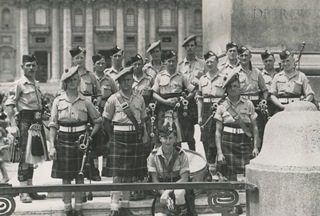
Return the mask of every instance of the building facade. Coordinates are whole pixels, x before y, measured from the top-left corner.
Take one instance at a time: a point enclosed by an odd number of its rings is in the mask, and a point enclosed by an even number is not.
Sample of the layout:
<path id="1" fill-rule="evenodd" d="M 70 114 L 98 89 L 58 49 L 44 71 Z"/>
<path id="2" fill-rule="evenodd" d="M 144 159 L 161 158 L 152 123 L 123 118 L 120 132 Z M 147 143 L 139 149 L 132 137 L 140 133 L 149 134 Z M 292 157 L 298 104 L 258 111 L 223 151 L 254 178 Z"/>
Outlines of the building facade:
<path id="1" fill-rule="evenodd" d="M 144 57 L 149 58 L 145 52 L 149 44 L 161 39 L 163 51 L 172 50 L 177 51 L 179 59 L 183 59 L 185 52 L 181 45 L 185 36 L 195 34 L 199 36 L 197 54 L 202 56 L 202 0 L 0 0 L 0 82 L 10 82 L 21 76 L 21 58 L 22 54 L 34 53 L 37 58 L 39 67 L 36 76 L 37 80 L 44 83 L 51 82 L 58 82 L 63 71 L 71 66 L 71 57 L 69 53 L 70 49 L 79 45 L 87 50 L 86 61 L 86 67 L 91 71 L 93 66 L 91 56 L 100 50 L 106 57 L 110 56 L 110 50 L 113 46 L 117 45 L 125 50 L 125 61 L 137 53 Z"/>

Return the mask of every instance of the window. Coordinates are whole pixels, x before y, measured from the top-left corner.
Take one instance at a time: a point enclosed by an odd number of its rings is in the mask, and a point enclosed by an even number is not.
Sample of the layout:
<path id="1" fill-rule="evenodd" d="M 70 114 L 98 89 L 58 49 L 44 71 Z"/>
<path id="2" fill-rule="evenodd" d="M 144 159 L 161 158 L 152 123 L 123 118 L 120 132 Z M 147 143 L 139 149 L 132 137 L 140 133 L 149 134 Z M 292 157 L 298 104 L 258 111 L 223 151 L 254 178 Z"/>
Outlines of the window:
<path id="1" fill-rule="evenodd" d="M 128 9 L 126 15 L 126 25 L 130 27 L 133 27 L 135 23 L 134 10 L 132 9 Z"/>
<path id="2" fill-rule="evenodd" d="M 82 10 L 78 8 L 78 9 L 75 10 L 75 18 L 74 16 L 75 20 L 75 27 L 83 27 L 83 14 Z"/>
<path id="3" fill-rule="evenodd" d="M 167 43 L 171 43 L 172 42 L 172 38 L 170 37 L 162 37 L 162 42 Z"/>
<path id="4" fill-rule="evenodd" d="M 126 37 L 126 42 L 130 43 L 134 43 L 135 41 L 135 37 L 133 36 L 130 36 Z"/>
<path id="5" fill-rule="evenodd" d="M 74 36 L 74 43 L 80 43 L 84 42 L 84 37 L 82 36 Z"/>
<path id="6" fill-rule="evenodd" d="M 100 26 L 111 26 L 110 15 L 110 10 L 107 8 L 101 8 L 99 12 L 99 22 Z"/>
<path id="7" fill-rule="evenodd" d="M 11 14 L 9 9 L 8 8 L 4 8 L 6 9 L 3 9 L 2 14 L 2 26 L 6 27 L 10 27 L 11 21 L 10 23 L 11 18 Z"/>
<path id="8" fill-rule="evenodd" d="M 35 40 L 36 43 L 46 43 L 46 38 L 44 37 L 36 37 Z"/>
<path id="9" fill-rule="evenodd" d="M 196 9 L 198 10 L 195 10 L 194 15 L 194 22 L 195 26 L 202 26 L 202 11 L 200 9 Z"/>
<path id="10" fill-rule="evenodd" d="M 12 69 L 11 66 L 11 59 L 9 54 L 7 53 L 5 53 L 2 58 L 3 66 L 3 71 L 10 71 Z"/>
<path id="11" fill-rule="evenodd" d="M 161 15 L 161 20 L 162 26 L 170 26 L 172 25 L 171 20 L 171 10 L 167 8 L 165 9 L 163 9 Z"/>
<path id="12" fill-rule="evenodd" d="M 45 25 L 47 24 L 46 15 L 46 10 L 43 8 L 38 8 L 37 10 L 36 8 L 35 15 L 35 24 L 38 25 Z"/>

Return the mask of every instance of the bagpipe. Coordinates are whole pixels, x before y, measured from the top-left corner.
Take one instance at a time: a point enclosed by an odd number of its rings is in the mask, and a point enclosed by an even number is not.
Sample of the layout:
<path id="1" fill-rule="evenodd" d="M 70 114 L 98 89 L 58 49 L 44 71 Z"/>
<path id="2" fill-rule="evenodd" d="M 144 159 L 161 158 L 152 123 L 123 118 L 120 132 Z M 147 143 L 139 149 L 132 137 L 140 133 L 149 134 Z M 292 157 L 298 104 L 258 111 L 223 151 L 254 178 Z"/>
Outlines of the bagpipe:
<path id="1" fill-rule="evenodd" d="M 256 110 L 261 112 L 261 114 L 265 116 L 267 120 L 270 118 L 269 110 L 268 109 L 267 100 L 261 100 L 256 106 L 255 108 Z"/>
<path id="2" fill-rule="evenodd" d="M 210 110 L 211 114 L 205 122 L 200 126 L 201 130 L 203 130 L 208 123 L 212 120 L 217 110 L 218 104 L 219 106 L 218 102 L 215 102 L 215 104 L 214 102 L 210 108 Z"/>

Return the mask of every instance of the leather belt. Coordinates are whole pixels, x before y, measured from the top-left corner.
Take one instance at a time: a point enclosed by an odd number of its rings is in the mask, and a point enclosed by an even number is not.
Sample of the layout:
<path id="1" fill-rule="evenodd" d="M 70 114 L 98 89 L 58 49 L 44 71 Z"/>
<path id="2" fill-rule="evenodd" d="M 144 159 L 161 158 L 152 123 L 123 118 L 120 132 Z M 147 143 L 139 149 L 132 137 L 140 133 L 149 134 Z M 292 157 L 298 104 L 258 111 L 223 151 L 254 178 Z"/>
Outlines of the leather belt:
<path id="1" fill-rule="evenodd" d="M 114 125 L 113 127 L 114 131 L 136 131 L 136 129 L 134 125 Z"/>
<path id="2" fill-rule="evenodd" d="M 223 131 L 226 132 L 236 134 L 244 134 L 244 131 L 240 128 L 235 128 L 224 126 L 224 127 Z"/>
<path id="3" fill-rule="evenodd" d="M 82 126 L 69 127 L 61 126 L 59 127 L 59 131 L 64 132 L 80 132 L 86 130 L 86 125 L 80 125 Z"/>
<path id="4" fill-rule="evenodd" d="M 300 98 L 279 98 L 279 102 L 283 104 L 286 104 L 298 101 L 300 101 Z"/>
<path id="5" fill-rule="evenodd" d="M 242 97 L 249 100 L 259 100 L 259 96 L 257 95 L 241 95 L 241 97 Z"/>

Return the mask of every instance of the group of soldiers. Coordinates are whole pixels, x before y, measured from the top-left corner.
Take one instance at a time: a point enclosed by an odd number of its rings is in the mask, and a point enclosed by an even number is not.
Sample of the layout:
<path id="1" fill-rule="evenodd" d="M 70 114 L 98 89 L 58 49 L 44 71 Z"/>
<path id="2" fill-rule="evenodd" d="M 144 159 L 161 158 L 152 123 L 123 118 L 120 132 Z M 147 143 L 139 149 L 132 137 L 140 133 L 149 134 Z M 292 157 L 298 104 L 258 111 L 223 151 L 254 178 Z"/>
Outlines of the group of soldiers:
<path id="1" fill-rule="evenodd" d="M 226 95 L 225 83 L 230 75 L 237 74 L 239 80 L 241 97 L 251 101 L 258 115 L 257 122 L 259 133 L 258 149 L 261 149 L 264 127 L 269 116 L 284 109 L 287 104 L 299 100 L 314 101 L 314 94 L 305 74 L 296 69 L 296 62 L 293 53 L 287 50 L 280 53 L 282 67 L 280 71 L 275 68 L 275 54 L 266 51 L 260 55 L 264 66 L 262 71 L 252 66 L 250 49 L 232 42 L 226 44 L 226 61 L 219 65 L 219 56 L 211 51 L 206 52 L 204 59 L 196 56 L 197 39 L 195 35 L 187 36 L 182 44 L 186 52 L 185 58 L 179 63 L 175 51 L 168 51 L 162 59 L 161 41 L 150 44 L 146 52 L 150 54 L 150 61 L 146 63 L 139 53 L 131 57 L 130 65 L 123 68 L 124 50 L 115 45 L 111 52 L 112 68 L 106 68 L 106 58 L 98 53 L 92 56 L 94 71 L 88 71 L 85 66 L 86 50 L 80 47 L 70 50 L 73 66 L 62 75 L 61 82 L 61 89 L 52 106 L 49 126 L 50 148 L 43 144 L 43 127 L 29 127 L 37 124 L 41 125 L 44 104 L 39 86 L 35 79 L 35 72 L 37 68 L 36 58 L 32 55 L 23 55 L 22 67 L 25 76 L 14 82 L 5 104 L 11 125 L 19 128 L 19 143 L 21 156 L 19 162 L 18 176 L 21 186 L 32 185 L 33 171 L 33 162 L 47 160 L 48 154 L 51 159 L 61 161 L 53 164 L 52 178 L 62 178 L 64 184 L 70 184 L 70 180 L 75 179 L 79 170 L 66 174 L 71 169 L 79 169 L 79 162 L 71 168 L 68 152 L 74 151 L 70 147 L 86 129 L 85 125 L 89 122 L 93 127 L 89 138 L 108 146 L 108 151 L 90 158 L 91 170 L 88 178 L 97 181 L 101 180 L 98 168 L 98 155 L 103 155 L 102 176 L 113 176 L 113 183 L 130 182 L 134 176 L 143 176 L 147 172 L 146 157 L 162 144 L 159 139 L 159 129 L 165 125 L 170 130 L 176 129 L 177 146 L 186 141 L 190 149 L 195 151 L 194 127 L 197 123 L 201 128 L 201 136 L 207 159 L 211 163 L 218 161 L 216 143 L 216 118 L 214 118 L 217 107 L 225 101 Z M 72 212 L 71 201 L 71 194 L 64 193 L 65 215 L 82 215 L 80 194 L 76 197 L 75 212 Z M 120 215 L 119 208 L 120 192 L 112 192 L 111 215 Z M 30 203 L 34 199 L 44 199 L 45 195 L 23 193 L 19 196 L 23 203 Z M 122 193 L 121 215 L 133 215 L 127 207 L 130 194 Z M 72 158 L 76 161 L 81 161 L 82 156 L 77 155 Z M 33 156 L 37 155 L 39 159 L 29 158 L 29 150 Z M 248 112 L 247 107 L 242 107 L 243 112 Z M 61 160 L 61 152 L 67 155 Z M 64 143 L 63 148 L 55 143 Z M 72 136 L 63 133 L 73 132 Z M 30 129 L 35 132 L 30 136 Z M 31 150 L 38 149 L 38 153 Z M 78 183 L 84 183 L 79 179 Z M 67 143 L 68 139 L 73 141 Z"/>

